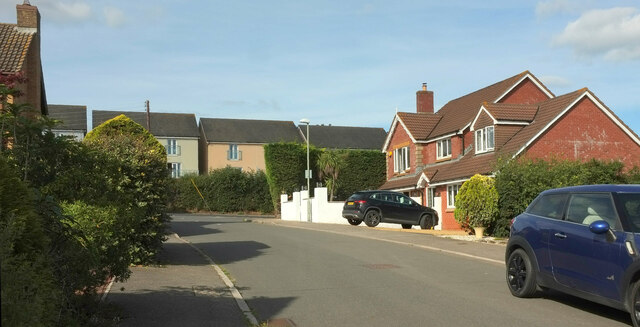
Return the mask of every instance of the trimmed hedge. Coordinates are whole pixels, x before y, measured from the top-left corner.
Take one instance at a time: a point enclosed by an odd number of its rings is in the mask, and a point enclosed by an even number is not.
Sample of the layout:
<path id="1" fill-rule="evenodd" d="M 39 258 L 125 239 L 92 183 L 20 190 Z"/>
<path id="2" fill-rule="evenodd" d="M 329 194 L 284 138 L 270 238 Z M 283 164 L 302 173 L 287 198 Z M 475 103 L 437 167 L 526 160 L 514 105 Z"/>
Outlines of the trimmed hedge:
<path id="1" fill-rule="evenodd" d="M 639 181 L 638 169 L 633 169 L 625 174 L 623 163 L 616 161 L 604 162 L 595 159 L 585 162 L 562 160 L 554 160 L 546 161 L 539 159 L 520 158 L 516 160 L 504 161 L 499 162 L 495 182 L 499 197 L 498 201 L 499 215 L 497 222 L 488 233 L 497 236 L 508 236 L 510 220 L 524 211 L 532 200 L 541 192 L 548 189 L 567 186 L 593 184 L 621 184 Z"/>
<path id="2" fill-rule="evenodd" d="M 299 191 L 302 185 L 306 187 L 306 181 L 304 173 L 307 164 L 306 159 L 307 152 L 306 145 L 295 143 L 272 143 L 264 146 L 266 172 L 267 180 L 269 185 L 271 197 L 274 209 L 279 213 L 280 199 L 280 194 L 286 193 L 290 194 L 295 191 Z M 317 160 L 321 150 L 320 150 L 311 145 L 310 149 L 310 168 L 314 173 L 310 182 L 312 190 L 317 183 Z"/>
<path id="3" fill-rule="evenodd" d="M 250 212 L 273 213 L 273 207 L 265 173 L 261 171 L 253 172 L 244 172 L 235 168 L 228 167 L 213 170 L 207 175 L 189 175 L 176 179 L 173 184 L 172 199 L 172 210 L 187 210 L 191 211 L 206 210 L 220 212 Z M 193 184 L 195 184 L 203 195 L 206 204 L 202 199 Z"/>
<path id="4" fill-rule="evenodd" d="M 339 183 L 339 187 L 336 193 L 338 200 L 346 200 L 349 196 L 358 191 L 365 190 L 370 190 L 379 188 L 386 180 L 386 160 L 385 153 L 373 150 L 347 150 L 345 158 L 345 163 L 338 178 Z"/>

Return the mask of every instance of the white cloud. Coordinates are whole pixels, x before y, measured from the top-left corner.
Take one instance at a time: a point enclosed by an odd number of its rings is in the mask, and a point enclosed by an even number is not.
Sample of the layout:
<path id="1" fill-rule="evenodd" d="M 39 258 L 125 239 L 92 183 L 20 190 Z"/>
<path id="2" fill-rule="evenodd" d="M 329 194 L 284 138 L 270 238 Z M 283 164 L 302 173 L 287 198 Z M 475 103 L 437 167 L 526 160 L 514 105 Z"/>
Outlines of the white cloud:
<path id="1" fill-rule="evenodd" d="M 561 34 L 556 36 L 553 41 L 554 45 L 571 47 L 576 55 L 583 57 L 603 56 L 606 60 L 619 61 L 635 60 L 640 59 L 640 14 L 637 8 L 627 7 L 617 7 L 608 9 L 587 11 L 576 20 L 569 23 Z"/>
<path id="2" fill-rule="evenodd" d="M 92 14 L 91 6 L 85 1 L 77 0 L 79 1 L 58 1 L 48 0 L 46 1 L 40 1 L 36 4 L 35 2 L 31 5 L 37 5 L 42 14 L 42 16 L 48 19 L 61 23 L 67 23 L 80 22 L 89 20 Z"/>
<path id="3" fill-rule="evenodd" d="M 538 78 L 548 87 L 567 87 L 571 85 L 571 82 L 565 78 L 564 77 L 551 75 L 545 75 L 547 76 L 542 76 Z"/>
<path id="4" fill-rule="evenodd" d="M 548 0 L 550 1 L 539 2 L 536 6 L 536 16 L 541 17 L 547 17 L 552 16 L 557 14 L 572 13 L 579 13 L 584 9 L 585 5 L 584 1 L 580 2 L 572 0 Z"/>
<path id="5" fill-rule="evenodd" d="M 108 26 L 113 27 L 118 27 L 122 26 L 125 22 L 126 20 L 124 12 L 118 8 L 114 7 L 104 7 L 103 10 L 105 20 Z"/>

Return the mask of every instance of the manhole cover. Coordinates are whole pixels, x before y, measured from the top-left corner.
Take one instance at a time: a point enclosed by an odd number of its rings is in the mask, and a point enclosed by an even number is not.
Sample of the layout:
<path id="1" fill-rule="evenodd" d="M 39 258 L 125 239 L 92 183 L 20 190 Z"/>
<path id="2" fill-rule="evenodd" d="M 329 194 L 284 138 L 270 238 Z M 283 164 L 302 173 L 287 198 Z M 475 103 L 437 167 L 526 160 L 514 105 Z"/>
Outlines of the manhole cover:
<path id="1" fill-rule="evenodd" d="M 391 264 L 366 264 L 368 265 L 363 265 L 364 267 L 372 269 L 386 269 L 399 268 L 401 267 Z"/>

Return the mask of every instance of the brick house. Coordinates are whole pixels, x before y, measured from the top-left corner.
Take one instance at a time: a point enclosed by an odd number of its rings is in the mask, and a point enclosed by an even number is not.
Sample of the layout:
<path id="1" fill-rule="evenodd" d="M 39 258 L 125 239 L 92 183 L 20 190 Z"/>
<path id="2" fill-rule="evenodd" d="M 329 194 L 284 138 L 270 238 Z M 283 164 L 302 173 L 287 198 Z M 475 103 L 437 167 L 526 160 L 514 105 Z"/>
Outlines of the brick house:
<path id="1" fill-rule="evenodd" d="M 12 76 L 21 76 L 27 80 L 16 85 L 17 89 L 22 92 L 22 96 L 15 99 L 9 98 L 8 103 L 29 104 L 37 112 L 47 115 L 47 105 L 40 51 L 40 15 L 36 6 L 31 6 L 27 0 L 21 5 L 17 5 L 17 24 L 0 23 L 0 75 L 5 78 Z"/>
<path id="2" fill-rule="evenodd" d="M 387 182 L 380 188 L 404 192 L 420 202 L 437 210 L 441 219 L 437 229 L 460 229 L 454 218 L 455 197 L 462 183 L 475 174 L 492 175 L 498 157 L 513 158 L 517 156 L 525 156 L 533 158 L 556 158 L 577 160 L 602 159 L 617 159 L 629 166 L 640 165 L 640 138 L 589 90 L 585 88 L 557 97 L 531 73 L 526 71 L 448 102 L 436 113 L 433 109 L 433 92 L 426 89 L 426 83 L 417 94 L 417 113 L 397 112 L 382 150 L 387 153 Z"/>

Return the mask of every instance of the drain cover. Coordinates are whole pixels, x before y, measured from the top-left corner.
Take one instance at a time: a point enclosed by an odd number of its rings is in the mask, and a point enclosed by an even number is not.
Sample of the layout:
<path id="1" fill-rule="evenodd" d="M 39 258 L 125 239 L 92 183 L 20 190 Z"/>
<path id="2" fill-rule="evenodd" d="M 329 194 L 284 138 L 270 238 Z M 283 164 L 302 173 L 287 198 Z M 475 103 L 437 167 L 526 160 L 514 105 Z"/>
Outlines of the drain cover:
<path id="1" fill-rule="evenodd" d="M 366 264 L 368 265 L 363 265 L 364 267 L 372 269 L 386 269 L 399 268 L 401 267 L 391 264 Z"/>

